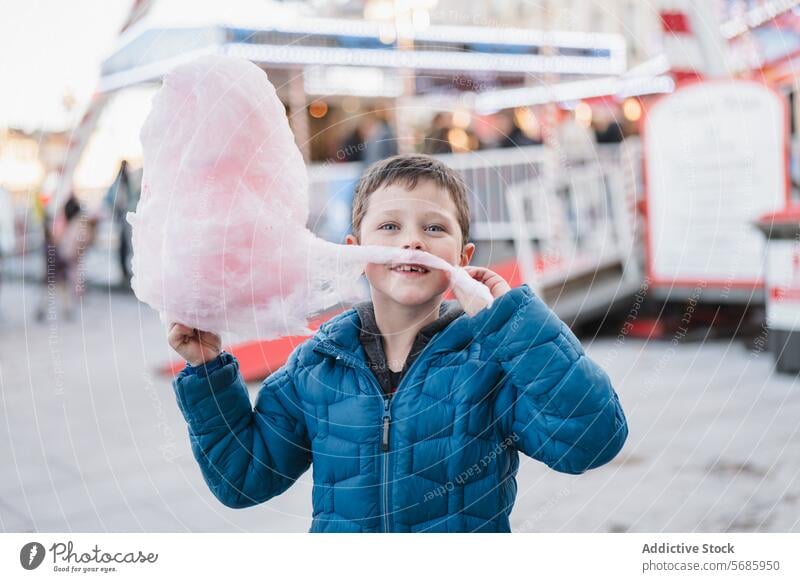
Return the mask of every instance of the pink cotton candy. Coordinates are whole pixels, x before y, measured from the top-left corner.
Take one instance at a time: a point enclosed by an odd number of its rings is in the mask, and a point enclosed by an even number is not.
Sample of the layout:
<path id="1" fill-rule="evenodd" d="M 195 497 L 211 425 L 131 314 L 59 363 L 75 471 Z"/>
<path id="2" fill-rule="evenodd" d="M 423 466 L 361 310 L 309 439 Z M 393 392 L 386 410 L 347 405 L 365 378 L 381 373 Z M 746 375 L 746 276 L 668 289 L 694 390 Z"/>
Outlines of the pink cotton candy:
<path id="1" fill-rule="evenodd" d="M 408 251 L 387 247 L 360 247 L 334 244 L 317 238 L 306 227 L 309 212 L 307 171 L 287 121 L 284 109 L 265 73 L 251 62 L 233 57 L 205 56 L 175 69 L 165 77 L 141 132 L 144 160 L 143 190 L 135 213 L 127 215 L 133 231 L 133 290 L 138 298 L 158 311 L 164 323 L 172 321 L 238 339 L 308 334 L 307 318 L 327 308 L 362 298 L 359 279 L 366 262 L 387 263 L 409 256 Z M 438 257 L 416 251 L 412 261 L 453 272 L 453 284 L 492 303 L 488 289 Z"/>

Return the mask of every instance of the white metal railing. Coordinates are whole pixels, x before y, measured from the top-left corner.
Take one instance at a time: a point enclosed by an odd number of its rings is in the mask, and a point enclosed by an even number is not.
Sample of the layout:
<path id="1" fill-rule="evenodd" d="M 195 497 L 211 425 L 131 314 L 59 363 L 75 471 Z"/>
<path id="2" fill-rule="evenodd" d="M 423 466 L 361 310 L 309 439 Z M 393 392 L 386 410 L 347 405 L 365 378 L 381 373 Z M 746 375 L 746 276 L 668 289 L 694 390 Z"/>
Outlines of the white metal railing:
<path id="1" fill-rule="evenodd" d="M 512 188 L 522 183 L 534 183 L 540 178 L 544 159 L 543 147 L 533 146 L 524 148 L 480 151 L 463 154 L 446 154 L 434 156 L 461 173 L 466 183 L 471 196 L 472 219 L 471 230 L 475 240 L 487 240 L 491 238 L 511 239 L 513 229 L 505 194 Z M 318 234 L 336 239 L 346 231 L 350 220 L 349 205 L 357 181 L 364 169 L 363 164 L 355 162 L 342 164 L 323 164 L 313 165 L 309 167 L 311 216 L 310 225 Z M 347 215 L 338 211 L 339 202 L 348 204 Z"/>

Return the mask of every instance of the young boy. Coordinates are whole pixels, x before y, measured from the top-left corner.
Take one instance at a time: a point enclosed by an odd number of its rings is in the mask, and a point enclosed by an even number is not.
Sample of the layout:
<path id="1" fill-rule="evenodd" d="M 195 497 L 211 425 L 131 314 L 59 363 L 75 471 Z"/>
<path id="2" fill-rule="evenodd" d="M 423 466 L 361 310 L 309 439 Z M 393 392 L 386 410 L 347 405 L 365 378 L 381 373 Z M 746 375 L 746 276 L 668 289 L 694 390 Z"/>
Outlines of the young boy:
<path id="1" fill-rule="evenodd" d="M 468 269 L 472 277 L 489 287 L 495 302 L 486 310 L 479 300 L 456 294 L 457 301 L 442 302 L 450 280 L 445 272 L 415 266 L 369 264 L 365 270 L 373 299 L 335 316 L 292 353 L 287 363 L 264 381 L 253 409 L 233 355 L 221 353 L 219 337 L 173 323 L 169 342 L 188 362 L 173 383 L 179 406 L 188 424 L 192 448 L 209 488 L 222 503 L 234 509 L 256 505 L 282 493 L 313 463 L 313 532 L 507 532 L 517 489 L 516 478 L 519 451 L 563 473 L 579 474 L 608 462 L 618 453 L 627 437 L 627 424 L 617 396 L 605 372 L 587 356 L 571 330 L 525 285 L 514 289 L 489 269 L 467 267 L 476 246 L 469 242 L 469 211 L 464 183 L 455 172 L 430 156 L 401 154 L 369 166 L 357 187 L 353 208 L 353 234 L 346 237 L 347 244 L 373 244 L 424 250 Z"/>

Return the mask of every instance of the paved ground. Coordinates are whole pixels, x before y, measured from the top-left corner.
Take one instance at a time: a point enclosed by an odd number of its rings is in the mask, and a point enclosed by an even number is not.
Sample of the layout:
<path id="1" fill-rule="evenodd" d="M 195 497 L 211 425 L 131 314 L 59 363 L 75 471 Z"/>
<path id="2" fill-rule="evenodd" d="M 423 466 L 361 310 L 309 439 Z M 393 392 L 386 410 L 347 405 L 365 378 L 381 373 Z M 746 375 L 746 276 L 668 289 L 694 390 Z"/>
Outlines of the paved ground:
<path id="1" fill-rule="evenodd" d="M 154 368 L 171 357 L 157 315 L 127 294 L 90 291 L 73 321 L 58 319 L 37 324 L 31 316 L 40 288 L 16 281 L 0 287 L 0 470 L 0 531 L 307 531 L 310 524 L 311 472 L 307 472 L 287 493 L 255 508 L 233 511 L 216 502 L 205 485 L 189 449 L 185 425 L 176 405 L 168 379 L 154 375 Z M 630 422 L 630 438 L 622 454 L 609 465 L 579 477 L 558 474 L 525 457 L 518 477 L 519 495 L 511 521 L 515 531 L 712 531 L 800 531 L 800 387 L 795 379 L 773 374 L 771 356 L 737 342 L 681 343 L 610 339 L 595 340 L 586 350 L 610 372 Z"/>

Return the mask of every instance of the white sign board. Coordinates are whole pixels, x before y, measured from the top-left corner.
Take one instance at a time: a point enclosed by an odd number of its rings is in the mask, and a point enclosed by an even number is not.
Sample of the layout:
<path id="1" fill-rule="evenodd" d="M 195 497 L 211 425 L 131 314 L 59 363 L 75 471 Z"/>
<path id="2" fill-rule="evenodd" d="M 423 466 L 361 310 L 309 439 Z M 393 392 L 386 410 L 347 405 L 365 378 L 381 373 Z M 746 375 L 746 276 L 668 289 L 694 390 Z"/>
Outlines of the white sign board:
<path id="1" fill-rule="evenodd" d="M 701 282 L 710 287 L 756 286 L 762 282 L 764 237 L 752 224 L 761 215 L 784 207 L 787 199 L 787 111 L 782 97 L 759 83 L 739 80 L 723 80 L 693 83 L 658 101 L 647 114 L 644 133 L 646 176 L 648 273 L 655 286 L 694 286 Z"/>

